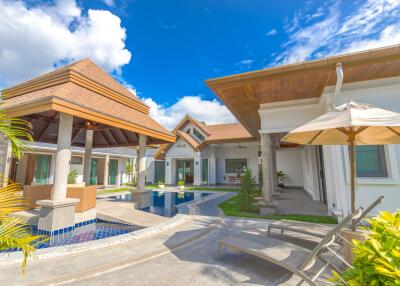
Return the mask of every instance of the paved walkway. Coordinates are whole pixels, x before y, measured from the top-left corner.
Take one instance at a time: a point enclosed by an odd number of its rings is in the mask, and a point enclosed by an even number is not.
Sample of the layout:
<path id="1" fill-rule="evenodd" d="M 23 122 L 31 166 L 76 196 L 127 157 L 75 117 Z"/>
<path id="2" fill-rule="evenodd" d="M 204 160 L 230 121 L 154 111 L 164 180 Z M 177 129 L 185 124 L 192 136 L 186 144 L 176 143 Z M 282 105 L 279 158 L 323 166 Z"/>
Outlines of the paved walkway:
<path id="1" fill-rule="evenodd" d="M 184 286 L 193 285 L 300 285 L 298 278 L 291 275 L 286 271 L 262 260 L 249 256 L 230 253 L 225 251 L 219 259 L 215 258 L 216 241 L 220 238 L 244 230 L 265 231 L 269 222 L 265 220 L 232 218 L 221 219 L 221 213 L 215 206 L 232 194 L 225 194 L 224 197 L 216 198 L 198 206 L 201 215 L 191 216 L 191 219 L 182 225 L 144 239 L 63 256 L 33 261 L 29 261 L 27 273 L 23 280 L 20 274 L 19 265 L 15 264 L 0 267 L 0 285 L 83 285 L 180 285 Z"/>
<path id="2" fill-rule="evenodd" d="M 327 207 L 326 205 L 319 201 L 313 201 L 310 197 L 306 195 L 305 191 L 299 188 L 285 188 L 279 197 L 278 204 L 278 212 L 284 214 L 294 214 L 315 215 L 319 215 L 323 216 L 328 214 Z"/>

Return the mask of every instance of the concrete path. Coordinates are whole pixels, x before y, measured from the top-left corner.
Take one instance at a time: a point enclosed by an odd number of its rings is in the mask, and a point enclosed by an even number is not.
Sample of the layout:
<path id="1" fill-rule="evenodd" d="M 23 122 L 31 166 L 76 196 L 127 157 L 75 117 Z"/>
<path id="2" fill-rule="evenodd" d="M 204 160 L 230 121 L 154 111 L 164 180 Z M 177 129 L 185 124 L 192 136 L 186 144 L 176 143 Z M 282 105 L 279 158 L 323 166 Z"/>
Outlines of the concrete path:
<path id="1" fill-rule="evenodd" d="M 306 195 L 305 191 L 299 188 L 285 188 L 279 197 L 278 204 L 278 212 L 282 214 L 294 214 L 315 215 L 319 215 L 321 216 L 328 215 L 327 206 L 319 201 L 314 201 Z"/>
<path id="2" fill-rule="evenodd" d="M 230 218 L 222 219 L 220 211 L 214 206 L 231 195 L 227 194 L 223 197 L 213 199 L 199 205 L 200 215 L 192 216 L 190 220 L 185 224 L 144 239 L 59 257 L 29 261 L 26 277 L 22 279 L 19 269 L 19 265 L 14 264 L 0 267 L 0 285 L 83 285 L 180 285 L 184 286 L 193 285 L 299 285 L 299 279 L 283 269 L 254 257 L 226 252 L 219 259 L 215 258 L 216 241 L 220 238 L 244 230 L 265 231 L 269 222 L 265 220 Z"/>

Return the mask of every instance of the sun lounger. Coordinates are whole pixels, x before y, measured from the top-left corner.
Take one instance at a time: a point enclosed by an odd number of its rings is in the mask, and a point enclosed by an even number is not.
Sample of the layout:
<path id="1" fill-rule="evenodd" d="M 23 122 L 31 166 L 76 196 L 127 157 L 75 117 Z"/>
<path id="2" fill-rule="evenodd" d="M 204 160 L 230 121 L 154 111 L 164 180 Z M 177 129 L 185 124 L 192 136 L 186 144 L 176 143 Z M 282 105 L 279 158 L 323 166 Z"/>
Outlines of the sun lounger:
<path id="1" fill-rule="evenodd" d="M 242 232 L 222 239 L 217 242 L 217 256 L 219 256 L 223 247 L 227 248 L 234 251 L 245 253 L 261 258 L 284 268 L 298 276 L 310 285 L 316 286 L 316 279 L 330 266 L 338 270 L 336 266 L 332 263 L 323 258 L 320 254 L 326 250 L 330 250 L 329 246 L 335 241 L 336 235 L 339 231 L 351 222 L 353 218 L 358 218 L 363 210 L 360 208 L 355 213 L 348 216 L 340 223 L 330 230 L 314 249 L 310 250 L 287 242 L 269 237 L 268 238 L 263 235 L 246 232 Z M 317 272 L 311 275 L 307 272 L 314 264 L 317 258 L 326 263 Z"/>
<path id="2" fill-rule="evenodd" d="M 269 224 L 268 229 L 268 236 L 270 236 L 272 229 L 280 230 L 281 234 L 284 234 L 285 231 L 295 232 L 296 233 L 300 233 L 312 236 L 321 238 L 325 236 L 334 226 L 330 225 L 326 225 L 313 223 L 293 221 L 287 220 L 282 220 Z M 381 196 L 365 209 L 362 212 L 360 216 L 356 221 L 356 225 L 357 224 L 368 215 L 369 212 L 373 209 L 379 204 L 383 202 L 384 196 Z"/>

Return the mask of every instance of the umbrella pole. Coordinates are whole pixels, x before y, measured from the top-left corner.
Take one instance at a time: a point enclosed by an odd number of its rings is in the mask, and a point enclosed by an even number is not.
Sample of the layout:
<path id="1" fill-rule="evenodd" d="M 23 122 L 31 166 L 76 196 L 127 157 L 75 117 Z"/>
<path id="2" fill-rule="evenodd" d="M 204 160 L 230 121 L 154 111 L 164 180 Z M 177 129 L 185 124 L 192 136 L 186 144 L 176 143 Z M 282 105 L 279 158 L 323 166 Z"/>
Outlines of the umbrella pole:
<path id="1" fill-rule="evenodd" d="M 355 164 L 354 143 L 355 135 L 353 129 L 352 127 L 348 136 L 349 151 L 350 167 L 350 177 L 351 197 L 351 212 L 354 213 L 355 209 Z M 355 220 L 353 220 L 352 223 L 352 230 L 355 231 Z"/>

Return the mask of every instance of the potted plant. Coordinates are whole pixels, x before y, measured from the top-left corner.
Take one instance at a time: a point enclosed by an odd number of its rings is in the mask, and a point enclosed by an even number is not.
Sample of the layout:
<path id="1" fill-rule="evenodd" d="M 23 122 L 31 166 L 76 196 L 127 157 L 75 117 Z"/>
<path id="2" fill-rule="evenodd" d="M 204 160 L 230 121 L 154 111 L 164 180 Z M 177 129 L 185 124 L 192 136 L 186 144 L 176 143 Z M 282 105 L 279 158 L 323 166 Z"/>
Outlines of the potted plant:
<path id="1" fill-rule="evenodd" d="M 165 186 L 164 182 L 160 181 L 158 183 L 158 188 L 162 190 L 164 190 Z"/>
<path id="2" fill-rule="evenodd" d="M 180 180 L 179 182 L 178 180 L 178 185 L 180 190 L 183 191 L 185 187 L 184 185 L 184 181 Z"/>
<path id="3" fill-rule="evenodd" d="M 280 188 L 284 188 L 285 187 L 284 183 L 286 178 L 286 174 L 282 171 L 281 170 L 277 172 L 278 185 Z"/>

